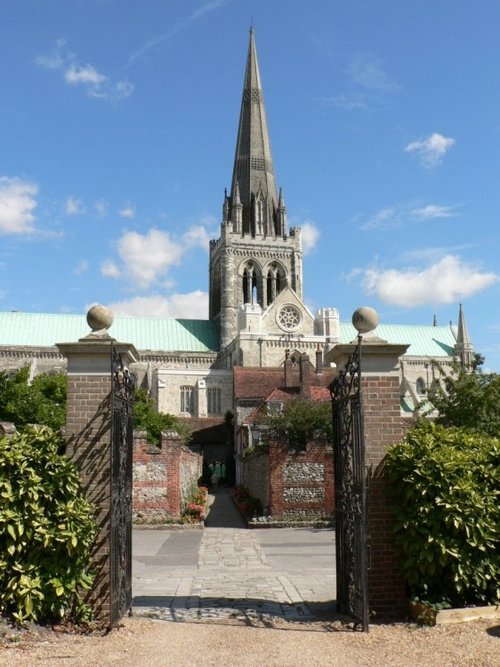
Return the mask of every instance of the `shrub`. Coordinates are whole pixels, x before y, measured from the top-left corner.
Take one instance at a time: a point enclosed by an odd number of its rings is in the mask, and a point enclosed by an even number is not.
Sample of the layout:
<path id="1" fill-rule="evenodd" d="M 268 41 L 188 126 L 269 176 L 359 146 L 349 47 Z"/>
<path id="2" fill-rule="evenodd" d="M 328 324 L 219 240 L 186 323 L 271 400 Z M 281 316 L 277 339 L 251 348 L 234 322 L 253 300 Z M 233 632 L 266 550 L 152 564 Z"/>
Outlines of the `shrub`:
<path id="1" fill-rule="evenodd" d="M 500 566 L 498 547 L 500 508 L 499 468 L 500 460 L 500 440 L 459 428 L 448 428 L 422 420 L 411 429 L 402 442 L 390 448 L 386 460 L 387 469 L 392 482 L 396 520 L 395 525 L 396 542 L 401 547 L 403 557 L 402 568 L 411 596 L 437 603 L 446 599 L 456 605 L 491 602 L 498 598 L 499 590 L 495 589 L 499 582 Z"/>
<path id="2" fill-rule="evenodd" d="M 173 430 L 178 433 L 183 443 L 187 444 L 191 437 L 191 431 L 188 426 L 173 415 L 158 412 L 155 408 L 152 400 L 144 389 L 137 389 L 135 393 L 134 412 L 134 428 L 147 432 L 147 437 L 148 441 L 155 445 L 159 446 L 161 442 L 161 433 L 164 431 Z"/>
<path id="3" fill-rule="evenodd" d="M 20 623 L 33 620 L 44 622 L 65 619 L 80 620 L 89 614 L 89 609 L 81 601 L 79 590 L 89 588 L 92 582 L 89 569 L 90 552 L 96 532 L 94 509 L 83 496 L 80 487 L 80 476 L 73 462 L 58 452 L 59 438 L 49 427 L 27 427 L 23 433 L 0 439 L 0 612 L 10 614 Z"/>
<path id="4" fill-rule="evenodd" d="M 332 443 L 332 429 L 331 402 L 315 401 L 310 399 L 299 397 L 286 402 L 281 412 L 273 413 L 268 413 L 259 421 L 267 428 L 266 437 L 287 443 L 292 449 L 304 450 L 308 442 L 315 440 Z"/>
<path id="5" fill-rule="evenodd" d="M 15 371 L 10 372 L 4 371 L 0 372 L 0 420 L 13 421 L 21 431 L 27 424 L 44 424 L 56 430 L 65 424 L 67 379 L 64 373 L 43 373 L 35 377 L 29 385 L 29 365 Z"/>

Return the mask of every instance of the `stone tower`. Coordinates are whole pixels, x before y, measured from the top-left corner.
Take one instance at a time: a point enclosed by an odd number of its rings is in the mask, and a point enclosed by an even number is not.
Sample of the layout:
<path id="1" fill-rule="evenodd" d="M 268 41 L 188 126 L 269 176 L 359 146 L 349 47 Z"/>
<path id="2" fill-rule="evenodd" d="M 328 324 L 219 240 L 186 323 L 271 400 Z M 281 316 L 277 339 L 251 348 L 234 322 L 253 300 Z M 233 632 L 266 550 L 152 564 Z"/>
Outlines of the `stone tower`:
<path id="1" fill-rule="evenodd" d="M 287 233 L 286 209 L 282 191 L 277 192 L 253 29 L 251 28 L 246 67 L 230 195 L 225 191 L 224 197 L 220 239 L 210 241 L 209 317 L 219 321 L 221 350 L 230 343 L 238 333 L 237 323 L 239 307 L 244 304 L 259 304 L 264 311 L 285 287 L 291 288 L 299 298 L 303 299 L 302 272 L 302 254 L 300 229 L 290 229 Z"/>
<path id="2" fill-rule="evenodd" d="M 455 349 L 455 354 L 458 358 L 462 367 L 467 370 L 471 370 L 474 359 L 474 350 L 471 342 L 469 336 L 465 321 L 462 304 L 459 304 L 459 312 L 457 334 Z"/>

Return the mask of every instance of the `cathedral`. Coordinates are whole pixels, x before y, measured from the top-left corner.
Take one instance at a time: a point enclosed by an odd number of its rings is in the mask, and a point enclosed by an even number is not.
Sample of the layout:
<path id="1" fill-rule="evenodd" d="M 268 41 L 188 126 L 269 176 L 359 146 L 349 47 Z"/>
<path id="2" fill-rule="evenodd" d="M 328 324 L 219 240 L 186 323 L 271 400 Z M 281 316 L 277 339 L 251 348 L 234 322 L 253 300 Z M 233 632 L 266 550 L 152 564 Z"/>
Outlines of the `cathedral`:
<path id="1" fill-rule="evenodd" d="M 276 182 L 254 34 L 251 29 L 247 56 L 231 186 L 223 195 L 220 237 L 209 242 L 209 320 L 199 320 L 135 317 L 116 317 L 109 333 L 117 340 L 133 344 L 141 354 L 134 370 L 140 385 L 148 388 L 160 411 L 171 413 L 191 421 L 194 432 L 193 445 L 201 447 L 209 459 L 228 457 L 231 445 L 222 428 L 232 414 L 236 437 L 250 411 L 276 390 L 294 383 L 325 388 L 335 371 L 329 355 L 336 344 L 353 341 L 357 332 L 349 321 L 341 321 L 337 308 L 326 306 L 313 313 L 305 306 L 301 236 L 301 228 L 288 228 L 284 194 Z M 380 324 L 374 333 L 381 340 L 410 346 L 400 361 L 401 410 L 404 414 L 413 411 L 436 378 L 433 359 L 446 368 L 456 359 L 466 366 L 471 362 L 473 351 L 460 305 L 457 326 Z M 0 369 L 11 369 L 29 363 L 33 374 L 64 367 L 64 362 L 54 344 L 78 340 L 88 333 L 85 317 L 75 315 L 10 312 L 0 314 Z"/>

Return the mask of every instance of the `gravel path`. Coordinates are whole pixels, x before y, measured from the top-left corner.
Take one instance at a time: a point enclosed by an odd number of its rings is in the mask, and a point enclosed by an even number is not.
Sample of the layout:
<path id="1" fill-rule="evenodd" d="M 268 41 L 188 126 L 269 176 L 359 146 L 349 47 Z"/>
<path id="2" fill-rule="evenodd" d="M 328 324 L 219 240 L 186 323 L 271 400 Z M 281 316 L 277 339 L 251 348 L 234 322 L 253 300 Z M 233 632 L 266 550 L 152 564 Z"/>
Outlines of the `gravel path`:
<path id="1" fill-rule="evenodd" d="M 119 628 L 102 637 L 92 636 L 56 635 L 52 632 L 43 632 L 32 639 L 23 636 L 23 641 L 0 644 L 0 663 L 1 667 L 42 665 L 49 667 L 88 667 L 92 665 L 117 665 L 124 667 L 191 666 L 195 665 L 223 667 L 227 666 L 262 667 L 306 666 L 379 667 L 428 667 L 500 667 L 500 626 L 487 621 L 423 628 L 412 625 L 372 625 L 369 634 L 347 632 L 339 622 L 296 623 L 279 620 L 256 620 L 252 625 L 237 623 L 218 624 L 176 623 L 128 617 Z"/>

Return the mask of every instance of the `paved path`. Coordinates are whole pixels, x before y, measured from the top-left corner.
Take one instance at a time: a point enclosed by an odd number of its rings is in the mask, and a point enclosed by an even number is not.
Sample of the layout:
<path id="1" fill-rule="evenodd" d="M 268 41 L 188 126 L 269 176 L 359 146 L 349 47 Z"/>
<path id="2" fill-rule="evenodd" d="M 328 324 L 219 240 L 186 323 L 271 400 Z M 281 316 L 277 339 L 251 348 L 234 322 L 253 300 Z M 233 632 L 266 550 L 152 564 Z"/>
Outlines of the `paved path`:
<path id="1" fill-rule="evenodd" d="M 335 588 L 335 561 L 334 532 L 328 529 L 246 529 L 226 490 L 220 487 L 211 499 L 212 503 L 204 530 L 135 530 L 133 537 L 133 614 L 168 620 L 217 620 L 223 618 L 248 618 L 278 616 L 288 619 L 303 619 L 317 617 L 334 606 Z"/>

